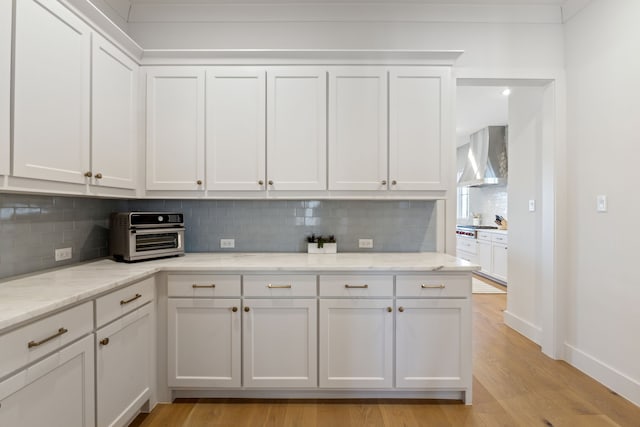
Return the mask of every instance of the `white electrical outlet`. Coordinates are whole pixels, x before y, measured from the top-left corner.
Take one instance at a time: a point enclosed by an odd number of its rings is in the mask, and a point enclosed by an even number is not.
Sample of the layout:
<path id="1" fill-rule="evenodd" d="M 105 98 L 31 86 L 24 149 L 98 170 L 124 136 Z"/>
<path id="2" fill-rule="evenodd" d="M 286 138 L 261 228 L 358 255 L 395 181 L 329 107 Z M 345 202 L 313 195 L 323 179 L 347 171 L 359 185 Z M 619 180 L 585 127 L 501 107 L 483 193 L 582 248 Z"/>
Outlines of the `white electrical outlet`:
<path id="1" fill-rule="evenodd" d="M 235 239 L 220 239 L 220 248 L 235 248 Z"/>
<path id="2" fill-rule="evenodd" d="M 530 212 L 534 212 L 535 210 L 535 200 L 529 200 L 528 203 L 528 208 Z"/>
<path id="3" fill-rule="evenodd" d="M 67 260 L 72 258 L 72 250 L 71 246 L 66 248 L 55 249 L 55 261 L 60 261 Z"/>
<path id="4" fill-rule="evenodd" d="M 358 243 L 358 247 L 361 248 L 373 248 L 373 239 L 359 239 Z"/>

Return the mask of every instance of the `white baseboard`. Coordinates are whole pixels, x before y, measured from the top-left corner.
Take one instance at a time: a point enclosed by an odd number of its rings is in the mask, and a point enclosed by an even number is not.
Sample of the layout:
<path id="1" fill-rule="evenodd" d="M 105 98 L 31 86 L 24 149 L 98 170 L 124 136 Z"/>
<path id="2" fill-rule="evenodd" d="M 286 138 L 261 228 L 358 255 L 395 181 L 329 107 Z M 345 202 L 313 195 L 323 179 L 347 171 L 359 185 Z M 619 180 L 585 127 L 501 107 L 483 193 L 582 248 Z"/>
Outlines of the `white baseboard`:
<path id="1" fill-rule="evenodd" d="M 503 313 L 504 315 L 504 322 L 505 324 L 535 343 L 540 345 L 542 332 L 541 328 L 517 316 L 510 312 L 505 310 Z"/>
<path id="2" fill-rule="evenodd" d="M 620 372 L 594 357 L 580 350 L 569 344 L 565 343 L 565 360 L 570 364 L 633 403 L 640 406 L 640 382 Z"/>

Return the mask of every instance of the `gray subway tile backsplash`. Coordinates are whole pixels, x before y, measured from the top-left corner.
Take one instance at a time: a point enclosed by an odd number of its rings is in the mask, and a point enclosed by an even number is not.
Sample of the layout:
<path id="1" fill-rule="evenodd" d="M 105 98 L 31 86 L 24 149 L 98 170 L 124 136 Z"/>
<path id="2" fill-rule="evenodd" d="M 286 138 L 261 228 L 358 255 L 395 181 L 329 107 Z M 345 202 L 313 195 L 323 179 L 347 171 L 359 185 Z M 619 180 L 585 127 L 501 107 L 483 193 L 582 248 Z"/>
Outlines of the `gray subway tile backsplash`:
<path id="1" fill-rule="evenodd" d="M 14 194 L 0 194 L 0 278 L 4 278 L 108 255 L 108 220 L 110 212 L 131 210 L 150 211 L 184 211 L 186 229 L 185 238 L 186 252 L 306 252 L 306 237 L 312 234 L 336 235 L 339 252 L 373 251 L 358 248 L 358 238 L 374 239 L 374 251 L 401 252 L 436 251 L 436 203 L 432 201 L 416 201 L 270 200 L 120 200 Z M 73 259 L 55 263 L 53 253 L 56 248 L 73 247 Z M 235 249 L 221 249 L 219 243 L 222 238 L 235 238 Z"/>

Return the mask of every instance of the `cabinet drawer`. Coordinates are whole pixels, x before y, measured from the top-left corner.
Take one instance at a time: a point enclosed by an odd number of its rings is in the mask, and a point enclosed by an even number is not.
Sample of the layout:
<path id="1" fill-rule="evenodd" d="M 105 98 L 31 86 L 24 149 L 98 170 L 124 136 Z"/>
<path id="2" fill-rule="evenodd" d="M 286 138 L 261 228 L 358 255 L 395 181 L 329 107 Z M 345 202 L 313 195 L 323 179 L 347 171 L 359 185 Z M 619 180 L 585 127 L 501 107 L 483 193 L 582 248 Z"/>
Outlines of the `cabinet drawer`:
<path id="1" fill-rule="evenodd" d="M 480 240 L 491 241 L 493 233 L 480 231 L 477 234 L 477 239 Z"/>
<path id="2" fill-rule="evenodd" d="M 303 296 L 316 296 L 316 275 L 243 275 L 244 296 L 271 297 L 285 297 L 290 296 L 294 297 Z"/>
<path id="3" fill-rule="evenodd" d="M 471 277 L 459 276 L 433 275 L 403 275 L 396 277 L 396 295 L 399 297 L 435 297 L 439 298 L 448 297 L 470 297 L 471 293 Z"/>
<path id="4" fill-rule="evenodd" d="M 155 279 L 152 277 L 139 282 L 101 297 L 96 300 L 96 327 L 100 327 L 105 324 L 153 300 L 155 291 Z"/>
<path id="5" fill-rule="evenodd" d="M 92 302 L 87 302 L 81 305 L 53 315 L 30 324 L 0 336 L 0 377 L 9 373 L 38 359 L 43 356 L 56 350 L 92 331 L 93 327 L 93 311 Z"/>
<path id="6" fill-rule="evenodd" d="M 320 296 L 327 297 L 352 297 L 393 296 L 393 276 L 388 275 L 380 276 L 356 275 L 330 275 L 325 276 L 320 276 Z"/>
<path id="7" fill-rule="evenodd" d="M 177 275 L 172 274 L 168 276 L 168 297 L 235 297 L 240 296 L 241 292 L 240 283 L 240 275 L 221 275 L 201 274 L 197 275 L 193 274 Z"/>
<path id="8" fill-rule="evenodd" d="M 508 236 L 503 234 L 493 234 L 492 238 L 492 242 L 504 244 L 507 244 L 508 242 Z"/>

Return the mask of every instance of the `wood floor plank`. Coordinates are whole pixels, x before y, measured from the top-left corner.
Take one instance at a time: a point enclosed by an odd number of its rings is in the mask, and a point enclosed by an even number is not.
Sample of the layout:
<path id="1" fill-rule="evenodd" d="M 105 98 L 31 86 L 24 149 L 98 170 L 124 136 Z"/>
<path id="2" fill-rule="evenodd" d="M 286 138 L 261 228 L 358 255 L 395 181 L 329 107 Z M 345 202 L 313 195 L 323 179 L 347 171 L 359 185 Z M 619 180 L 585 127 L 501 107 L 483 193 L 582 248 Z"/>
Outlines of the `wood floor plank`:
<path id="1" fill-rule="evenodd" d="M 158 405 L 151 413 L 139 416 L 130 426 L 137 427 L 206 427 L 210 426 L 257 427 L 261 426 L 312 427 L 415 427 L 611 427 L 640 427 L 640 409 L 565 362 L 550 359 L 540 351 L 540 347 L 504 324 L 503 315 L 507 296 L 502 294 L 473 294 L 473 406 L 468 406 L 457 402 L 429 400 L 252 400 L 230 399 L 181 399 L 170 405 Z"/>

